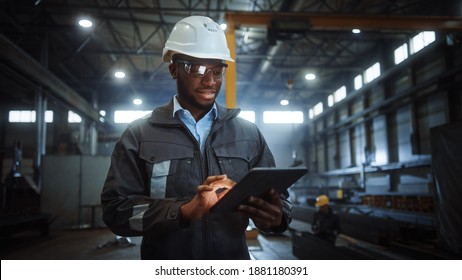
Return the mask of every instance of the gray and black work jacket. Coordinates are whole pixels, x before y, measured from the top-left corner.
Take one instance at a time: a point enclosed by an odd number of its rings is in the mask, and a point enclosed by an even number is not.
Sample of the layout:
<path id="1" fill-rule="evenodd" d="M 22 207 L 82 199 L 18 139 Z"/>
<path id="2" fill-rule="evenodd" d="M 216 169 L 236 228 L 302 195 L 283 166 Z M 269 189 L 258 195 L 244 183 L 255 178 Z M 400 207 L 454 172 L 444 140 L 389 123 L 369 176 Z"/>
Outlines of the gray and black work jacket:
<path id="1" fill-rule="evenodd" d="M 237 212 L 207 215 L 200 220 L 184 223 L 180 222 L 180 207 L 195 196 L 197 186 L 201 185 L 208 176 L 222 174 L 237 182 L 253 167 L 271 167 L 276 165 L 273 156 L 257 126 L 237 116 L 240 110 L 226 108 L 217 104 L 218 116 L 213 124 L 205 146 L 205 151 L 201 153 L 199 144 L 183 123 L 173 116 L 173 101 L 154 110 L 149 118 L 140 119 L 130 124 L 124 132 L 115 147 L 112 155 L 110 168 L 101 195 L 104 222 L 115 234 L 123 236 L 142 236 L 141 259 L 249 259 L 245 233 L 249 220 Z M 284 232 L 291 220 L 290 214 L 291 204 L 287 199 L 289 193 L 283 193 L 283 222 L 281 227 L 261 230 L 272 232 Z"/>

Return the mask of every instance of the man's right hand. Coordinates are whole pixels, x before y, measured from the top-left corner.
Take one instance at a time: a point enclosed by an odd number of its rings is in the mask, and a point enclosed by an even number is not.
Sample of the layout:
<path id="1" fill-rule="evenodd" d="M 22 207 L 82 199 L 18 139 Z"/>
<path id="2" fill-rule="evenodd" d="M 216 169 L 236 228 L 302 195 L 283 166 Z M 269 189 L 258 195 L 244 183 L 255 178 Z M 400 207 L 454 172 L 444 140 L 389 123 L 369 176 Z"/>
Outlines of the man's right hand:
<path id="1" fill-rule="evenodd" d="M 200 219 L 205 215 L 209 213 L 210 208 L 217 203 L 220 198 L 231 188 L 235 185 L 235 182 L 230 179 L 225 175 L 218 175 L 214 176 L 209 176 L 205 181 L 203 185 L 198 186 L 196 190 L 196 194 L 191 201 L 181 206 L 180 211 L 181 215 L 181 219 L 188 221 Z M 220 189 L 224 189 L 217 193 L 216 191 Z"/>

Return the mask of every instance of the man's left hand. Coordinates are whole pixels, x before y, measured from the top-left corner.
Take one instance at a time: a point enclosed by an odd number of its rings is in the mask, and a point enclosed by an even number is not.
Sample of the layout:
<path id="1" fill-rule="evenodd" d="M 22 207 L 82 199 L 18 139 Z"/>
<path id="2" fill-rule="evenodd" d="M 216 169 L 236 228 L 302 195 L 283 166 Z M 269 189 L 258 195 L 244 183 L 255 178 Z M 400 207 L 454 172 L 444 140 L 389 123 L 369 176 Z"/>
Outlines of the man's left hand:
<path id="1" fill-rule="evenodd" d="M 281 225 L 283 216 L 282 211 L 283 205 L 282 201 L 277 192 L 272 188 L 269 193 L 270 195 L 270 200 L 268 201 L 264 199 L 252 196 L 246 201 L 246 204 L 242 204 L 237 208 L 242 214 L 247 216 L 252 219 L 255 225 L 266 228 L 277 227 Z"/>

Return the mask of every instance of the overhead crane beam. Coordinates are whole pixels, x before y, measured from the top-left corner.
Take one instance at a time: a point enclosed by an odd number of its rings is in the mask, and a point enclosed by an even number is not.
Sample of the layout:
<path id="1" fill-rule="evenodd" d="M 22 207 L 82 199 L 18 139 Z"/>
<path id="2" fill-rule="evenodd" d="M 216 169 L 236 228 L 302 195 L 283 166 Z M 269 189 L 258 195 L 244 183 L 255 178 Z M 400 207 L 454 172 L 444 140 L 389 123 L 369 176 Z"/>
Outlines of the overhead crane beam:
<path id="1" fill-rule="evenodd" d="M 294 13 L 273 13 L 231 12 L 227 12 L 225 17 L 228 25 L 226 35 L 231 53 L 231 56 L 236 60 L 235 51 L 235 29 L 244 26 L 270 27 L 274 21 L 287 21 L 305 23 L 303 26 L 309 25 L 311 30 L 338 31 L 349 31 L 355 28 L 363 30 L 400 31 L 440 31 L 445 32 L 458 31 L 462 31 L 462 17 L 444 16 L 392 16 L 388 15 L 384 16 L 378 15 L 350 15 L 328 14 Z M 226 80 L 226 105 L 231 108 L 236 107 L 236 66 L 233 62 L 227 71 Z"/>
<path id="2" fill-rule="evenodd" d="M 462 31 L 462 17 L 442 16 L 400 16 L 360 15 L 319 14 L 303 13 L 260 13 L 238 12 L 227 12 L 226 19 L 229 26 L 230 21 L 234 27 L 249 26 L 264 26 L 269 27 L 274 20 L 286 20 L 303 22 L 305 21 L 310 24 L 312 30 L 350 30 L 354 28 L 358 28 L 362 30 L 382 30 L 415 31 Z"/>

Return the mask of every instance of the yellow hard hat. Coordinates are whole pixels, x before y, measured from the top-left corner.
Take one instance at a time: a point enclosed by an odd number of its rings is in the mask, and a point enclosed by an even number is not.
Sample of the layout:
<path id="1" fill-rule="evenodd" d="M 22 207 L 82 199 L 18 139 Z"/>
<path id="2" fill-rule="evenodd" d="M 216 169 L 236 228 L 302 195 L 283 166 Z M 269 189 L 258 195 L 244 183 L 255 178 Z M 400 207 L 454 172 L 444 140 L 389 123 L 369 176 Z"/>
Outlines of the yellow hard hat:
<path id="1" fill-rule="evenodd" d="M 329 202 L 329 198 L 325 195 L 321 195 L 317 197 L 316 200 L 315 206 L 324 206 L 328 204 Z"/>

